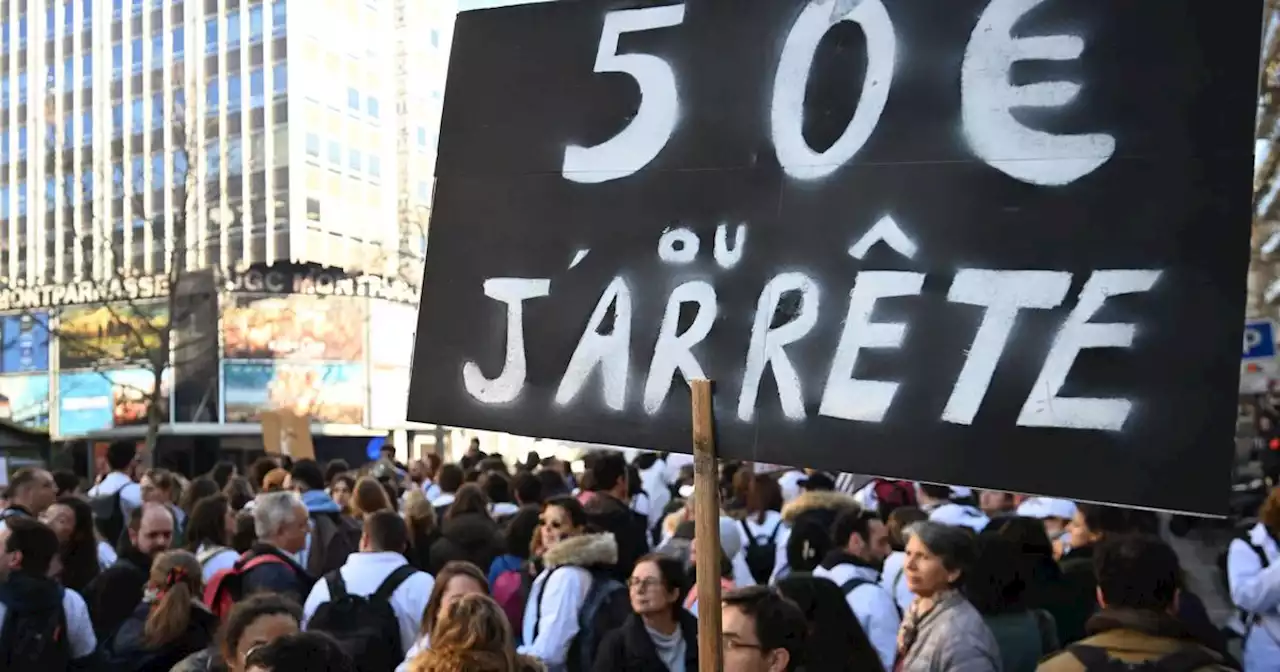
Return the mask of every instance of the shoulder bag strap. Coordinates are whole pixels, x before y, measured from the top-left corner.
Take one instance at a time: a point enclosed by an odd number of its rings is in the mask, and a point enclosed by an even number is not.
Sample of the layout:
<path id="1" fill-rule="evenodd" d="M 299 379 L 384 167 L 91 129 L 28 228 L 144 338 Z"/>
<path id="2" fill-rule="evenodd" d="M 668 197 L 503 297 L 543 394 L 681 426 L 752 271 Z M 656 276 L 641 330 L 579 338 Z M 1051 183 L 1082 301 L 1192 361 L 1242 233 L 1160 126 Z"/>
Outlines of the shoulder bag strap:
<path id="1" fill-rule="evenodd" d="M 325 575 L 325 580 L 330 593 L 330 601 L 335 602 L 348 596 L 347 591 L 339 570 L 334 570 Z"/>
<path id="2" fill-rule="evenodd" d="M 373 595 L 374 600 L 389 601 L 394 592 L 411 576 L 417 573 L 416 569 L 410 565 L 406 564 L 394 570 L 379 586 Z"/>
<path id="3" fill-rule="evenodd" d="M 748 546 L 752 548 L 756 547 L 758 545 L 755 537 L 752 533 L 745 518 L 739 521 L 740 526 L 743 531 Z"/>
<path id="4" fill-rule="evenodd" d="M 1111 659 L 1106 650 L 1096 647 L 1085 645 L 1075 644 L 1066 649 L 1084 666 L 1085 670 L 1098 667 L 1105 667 Z"/>
<path id="5" fill-rule="evenodd" d="M 547 570 L 547 574 L 541 587 L 538 595 L 538 599 L 535 603 L 533 638 L 536 639 L 539 633 L 541 613 L 541 604 L 545 596 L 549 586 L 550 580 L 554 572 L 565 566 L 564 564 Z"/>

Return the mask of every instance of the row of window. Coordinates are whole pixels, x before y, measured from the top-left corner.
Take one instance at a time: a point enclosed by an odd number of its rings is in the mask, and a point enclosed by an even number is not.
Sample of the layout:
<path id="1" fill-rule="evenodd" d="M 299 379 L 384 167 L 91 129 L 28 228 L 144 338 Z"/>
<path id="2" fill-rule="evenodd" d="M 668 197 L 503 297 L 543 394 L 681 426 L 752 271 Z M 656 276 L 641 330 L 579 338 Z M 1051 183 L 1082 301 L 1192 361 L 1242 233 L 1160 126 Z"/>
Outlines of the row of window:
<path id="1" fill-rule="evenodd" d="M 164 44 L 164 33 L 158 33 L 150 37 L 151 61 L 151 69 L 161 69 L 167 59 Z M 145 43 L 143 37 L 134 37 L 130 44 L 130 54 L 131 70 L 134 75 L 142 72 Z M 185 32 L 183 26 L 177 26 L 172 33 L 172 60 L 181 61 L 185 54 Z M 113 79 L 122 78 L 124 65 L 123 56 L 123 43 L 113 43 L 112 48 L 112 71 Z"/>
<path id="2" fill-rule="evenodd" d="M 353 87 L 348 87 L 348 110 L 354 114 L 359 114 L 362 110 L 362 95 L 360 91 Z M 363 96 L 364 110 L 370 118 L 376 120 L 380 119 L 380 105 L 378 97 L 370 96 Z"/>
<path id="3" fill-rule="evenodd" d="M 366 175 L 370 181 L 375 182 L 381 180 L 381 160 L 379 156 L 370 154 L 366 156 L 357 147 L 350 147 L 347 151 L 346 168 L 358 177 Z M 339 142 L 331 140 L 327 143 L 327 159 L 332 169 L 341 169 L 343 165 L 343 147 Z M 319 135 L 315 133 L 307 133 L 305 137 L 305 151 L 307 156 L 318 161 L 321 155 L 321 141 Z"/>
<path id="4" fill-rule="evenodd" d="M 249 108 L 254 109 L 263 107 L 266 101 L 265 90 L 265 75 L 263 67 L 256 67 L 248 73 L 249 93 Z M 228 114 L 238 112 L 242 107 L 242 74 L 231 74 L 226 79 L 226 110 Z M 273 97 L 283 96 L 287 89 L 287 72 L 286 63 L 280 62 L 271 67 L 273 81 L 271 90 Z M 220 109 L 220 82 L 216 79 L 210 81 L 206 86 L 206 115 L 217 115 Z"/>
<path id="5" fill-rule="evenodd" d="M 130 115 L 131 123 L 130 127 L 134 133 L 140 132 L 148 127 L 144 110 L 144 98 L 139 97 L 130 100 Z M 164 127 L 165 114 L 163 96 L 163 92 L 157 92 L 151 95 L 151 110 L 150 129 L 159 129 Z M 116 102 L 112 108 L 112 137 L 117 138 L 123 136 L 124 124 L 124 106 L 122 102 Z M 173 105 L 172 110 L 175 116 L 186 107 L 185 94 L 182 90 L 174 90 L 173 95 Z"/>
<path id="6" fill-rule="evenodd" d="M 221 22 L 228 53 L 241 47 L 241 18 L 239 9 L 227 13 Z M 263 5 L 254 5 L 248 9 L 249 35 L 248 44 L 254 44 L 263 40 Z M 272 27 L 271 34 L 276 37 L 286 33 L 286 0 L 273 0 L 270 7 Z M 211 16 L 205 20 L 205 55 L 217 54 L 219 42 L 219 17 Z"/>
<path id="7" fill-rule="evenodd" d="M 57 26 L 61 24 L 63 34 L 71 35 L 79 29 L 91 29 L 95 0 L 48 0 L 45 18 L 45 39 L 54 40 Z M 3 50 L 8 51 L 10 39 L 16 36 L 19 48 L 25 47 L 28 35 L 28 17 L 25 13 L 0 24 L 2 32 Z M 183 0 L 133 0 L 131 6 L 133 15 L 139 15 L 143 10 L 145 5 L 153 9 L 168 5 L 181 5 Z M 113 18 L 120 19 L 123 13 L 123 0 L 113 0 Z M 77 25 L 75 18 L 77 4 L 80 8 L 80 21 Z"/>

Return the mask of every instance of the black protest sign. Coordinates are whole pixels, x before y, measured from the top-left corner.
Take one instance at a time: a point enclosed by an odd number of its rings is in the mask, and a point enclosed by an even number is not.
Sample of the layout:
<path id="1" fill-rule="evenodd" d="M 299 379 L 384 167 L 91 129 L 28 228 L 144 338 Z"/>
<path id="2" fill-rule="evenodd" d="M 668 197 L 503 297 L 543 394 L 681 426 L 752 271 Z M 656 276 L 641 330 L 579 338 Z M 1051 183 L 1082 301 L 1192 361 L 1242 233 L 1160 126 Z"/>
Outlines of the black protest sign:
<path id="1" fill-rule="evenodd" d="M 1248 246 L 1260 2 L 1012 0 L 691 0 L 686 3 L 566 2 L 463 13 L 458 17 L 445 100 L 436 189 L 408 419 L 603 444 L 690 450 L 689 378 L 713 378 L 718 443 L 722 456 L 1198 512 L 1225 511 Z"/>

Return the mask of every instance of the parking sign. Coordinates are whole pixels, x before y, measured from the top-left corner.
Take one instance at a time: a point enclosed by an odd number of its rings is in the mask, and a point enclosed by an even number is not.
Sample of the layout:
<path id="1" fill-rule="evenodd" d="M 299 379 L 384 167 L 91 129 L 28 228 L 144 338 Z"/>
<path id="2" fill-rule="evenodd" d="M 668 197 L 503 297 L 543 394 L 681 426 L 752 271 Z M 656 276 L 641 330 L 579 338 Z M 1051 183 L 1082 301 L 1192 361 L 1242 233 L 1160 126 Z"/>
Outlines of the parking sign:
<path id="1" fill-rule="evenodd" d="M 1277 377 L 1278 369 L 1276 357 L 1275 325 L 1270 319 L 1247 320 L 1243 336 L 1240 387 L 1241 394 L 1259 394 L 1267 391 L 1270 381 Z"/>

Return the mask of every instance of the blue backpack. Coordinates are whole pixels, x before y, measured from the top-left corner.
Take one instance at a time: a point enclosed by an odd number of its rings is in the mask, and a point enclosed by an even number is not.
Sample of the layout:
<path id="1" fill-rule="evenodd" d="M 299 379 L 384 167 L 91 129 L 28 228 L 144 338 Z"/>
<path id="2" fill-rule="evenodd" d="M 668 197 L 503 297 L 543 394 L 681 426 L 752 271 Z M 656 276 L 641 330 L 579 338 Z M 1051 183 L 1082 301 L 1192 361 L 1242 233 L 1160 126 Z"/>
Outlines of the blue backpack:
<path id="1" fill-rule="evenodd" d="M 625 585 L 613 577 L 605 569 L 584 568 L 591 574 L 591 584 L 578 615 L 579 631 L 571 643 L 566 663 L 569 672 L 587 672 L 593 669 L 596 655 L 600 643 L 607 634 L 623 625 L 632 612 L 628 591 Z M 537 637 L 540 625 L 541 605 L 543 594 L 540 593 L 538 601 L 535 606 L 533 638 Z M 551 570 L 541 586 L 544 594 L 552 574 L 562 568 L 570 565 L 562 565 Z"/>

